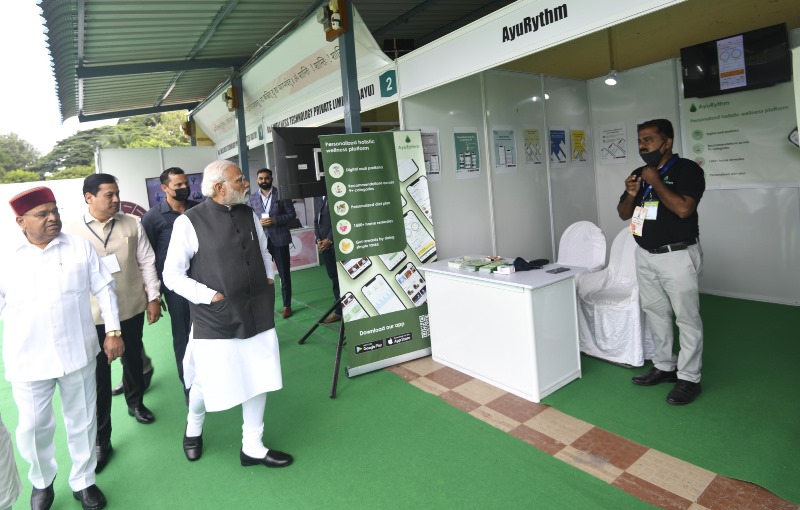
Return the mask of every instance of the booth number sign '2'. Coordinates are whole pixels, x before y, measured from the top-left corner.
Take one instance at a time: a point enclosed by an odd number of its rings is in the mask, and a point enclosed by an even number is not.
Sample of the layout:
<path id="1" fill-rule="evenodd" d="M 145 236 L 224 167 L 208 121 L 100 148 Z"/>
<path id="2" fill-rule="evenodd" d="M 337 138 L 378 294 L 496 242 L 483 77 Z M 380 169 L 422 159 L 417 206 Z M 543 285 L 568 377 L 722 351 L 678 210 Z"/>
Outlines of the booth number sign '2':
<path id="1" fill-rule="evenodd" d="M 391 97 L 397 93 L 396 80 L 396 74 L 395 70 L 389 70 L 379 76 L 381 97 Z"/>

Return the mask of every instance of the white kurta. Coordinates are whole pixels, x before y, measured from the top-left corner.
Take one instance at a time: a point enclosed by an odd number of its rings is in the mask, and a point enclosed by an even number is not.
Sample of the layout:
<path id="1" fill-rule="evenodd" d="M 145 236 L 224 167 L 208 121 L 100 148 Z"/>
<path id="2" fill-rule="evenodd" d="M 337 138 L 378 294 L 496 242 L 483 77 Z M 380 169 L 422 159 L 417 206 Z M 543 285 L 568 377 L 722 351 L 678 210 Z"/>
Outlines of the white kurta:
<path id="1" fill-rule="evenodd" d="M 246 339 L 194 339 L 191 334 L 184 359 L 184 377 L 186 386 L 199 385 L 203 394 L 207 411 L 218 411 L 231 408 L 259 394 L 283 388 L 277 335 L 274 328 Z M 217 291 L 187 276 L 192 257 L 199 251 L 200 243 L 191 222 L 185 215 L 181 215 L 175 221 L 163 272 L 164 285 L 196 305 L 208 305 Z M 274 273 L 271 257 L 267 249 L 267 241 L 257 217 L 252 214 L 268 279 L 274 279 Z M 213 238 L 202 243 L 214 243 Z M 263 313 L 274 313 L 271 309 Z"/>
<path id="2" fill-rule="evenodd" d="M 99 351 L 99 344 L 92 316 L 89 295 L 94 294 L 100 303 L 103 318 L 109 330 L 119 329 L 118 311 L 113 278 L 100 262 L 94 249 L 87 240 L 62 233 L 47 245 L 43 250 L 29 243 L 21 232 L 7 240 L 2 253 L 0 269 L 0 309 L 5 321 L 3 336 L 3 353 L 6 379 L 12 382 L 23 382 L 55 379 L 84 367 L 93 360 Z"/>

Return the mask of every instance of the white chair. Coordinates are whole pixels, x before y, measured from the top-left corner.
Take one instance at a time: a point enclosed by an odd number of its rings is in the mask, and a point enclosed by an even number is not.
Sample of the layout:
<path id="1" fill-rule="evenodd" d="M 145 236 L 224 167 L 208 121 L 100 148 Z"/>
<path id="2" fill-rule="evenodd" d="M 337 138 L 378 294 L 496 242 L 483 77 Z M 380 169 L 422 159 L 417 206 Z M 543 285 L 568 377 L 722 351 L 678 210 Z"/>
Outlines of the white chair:
<path id="1" fill-rule="evenodd" d="M 588 221 L 579 221 L 569 226 L 562 234 L 559 245 L 557 264 L 564 265 L 583 267 L 592 272 L 602 269 L 605 265 L 606 245 L 606 240 L 600 228 Z"/>
<path id="2" fill-rule="evenodd" d="M 645 326 L 644 314 L 640 308 L 635 259 L 636 243 L 627 225 L 615 238 L 610 251 L 608 267 L 598 272 L 581 274 L 576 281 L 578 300 L 578 323 L 580 347 L 581 351 L 589 355 L 616 363 L 642 367 L 645 359 L 652 359 L 654 352 L 653 340 Z"/>

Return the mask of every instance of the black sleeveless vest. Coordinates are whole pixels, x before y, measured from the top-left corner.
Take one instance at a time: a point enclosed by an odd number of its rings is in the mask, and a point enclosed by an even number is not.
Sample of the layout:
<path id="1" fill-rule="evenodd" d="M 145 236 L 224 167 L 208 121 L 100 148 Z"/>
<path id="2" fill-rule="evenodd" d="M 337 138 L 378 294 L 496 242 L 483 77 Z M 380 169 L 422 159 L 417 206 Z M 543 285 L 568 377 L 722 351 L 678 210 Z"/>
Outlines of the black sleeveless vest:
<path id="1" fill-rule="evenodd" d="M 230 209 L 209 199 L 184 213 L 195 229 L 199 246 L 198 251 L 191 260 L 188 276 L 225 296 L 223 300 L 206 305 L 189 303 L 193 327 L 193 338 L 210 339 L 249 338 L 274 327 L 274 285 L 268 285 L 266 271 L 260 248 L 252 209 L 246 205 L 235 205 Z"/>

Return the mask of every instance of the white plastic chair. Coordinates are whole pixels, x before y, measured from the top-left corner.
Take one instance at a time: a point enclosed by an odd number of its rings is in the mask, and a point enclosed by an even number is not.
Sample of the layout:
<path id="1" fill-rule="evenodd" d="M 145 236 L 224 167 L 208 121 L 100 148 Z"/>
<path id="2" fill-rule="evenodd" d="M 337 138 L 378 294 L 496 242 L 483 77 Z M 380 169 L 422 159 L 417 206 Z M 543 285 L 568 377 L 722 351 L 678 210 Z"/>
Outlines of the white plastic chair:
<path id="1" fill-rule="evenodd" d="M 606 245 L 606 240 L 600 228 L 588 221 L 579 221 L 569 226 L 562 234 L 559 245 L 557 264 L 564 265 L 583 267 L 592 272 L 602 269 L 605 265 Z"/>
<path id="2" fill-rule="evenodd" d="M 615 238 L 610 251 L 608 267 L 598 272 L 581 274 L 577 279 L 579 344 L 581 351 L 589 355 L 617 363 L 635 366 L 643 366 L 645 359 L 652 359 L 654 352 L 653 340 L 645 326 L 644 314 L 640 308 L 635 259 L 636 243 L 627 225 Z"/>

